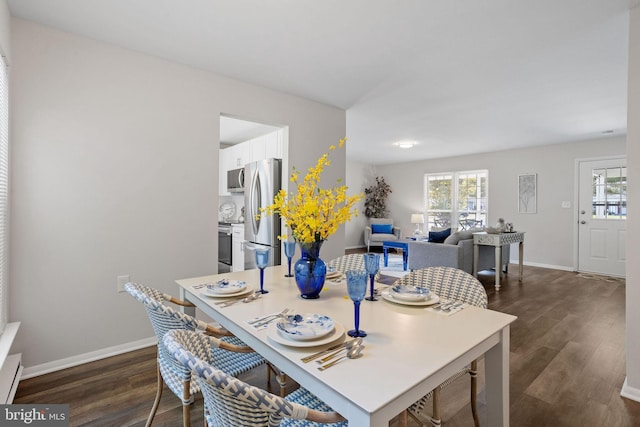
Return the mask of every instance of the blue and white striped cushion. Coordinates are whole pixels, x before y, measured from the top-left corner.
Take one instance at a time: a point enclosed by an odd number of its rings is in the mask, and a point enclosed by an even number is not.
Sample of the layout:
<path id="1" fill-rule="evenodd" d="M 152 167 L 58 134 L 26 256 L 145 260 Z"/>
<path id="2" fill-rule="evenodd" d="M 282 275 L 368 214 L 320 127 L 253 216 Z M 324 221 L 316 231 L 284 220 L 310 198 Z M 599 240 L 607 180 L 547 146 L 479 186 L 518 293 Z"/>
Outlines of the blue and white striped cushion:
<path id="1" fill-rule="evenodd" d="M 171 330 L 203 331 L 208 327 L 206 323 L 174 309 L 162 303 L 171 297 L 156 290 L 139 284 L 127 283 L 125 287 L 126 291 L 139 301 L 143 303 L 158 340 L 158 362 L 161 374 L 163 379 L 171 391 L 186 404 L 193 402 L 193 394 L 199 392 L 200 388 L 196 381 L 190 381 L 190 399 L 185 402 L 183 398 L 183 382 L 191 380 L 191 370 L 176 360 L 167 352 L 162 340 L 166 333 Z M 219 369 L 235 376 L 248 371 L 267 362 L 264 358 L 256 353 L 240 353 L 224 350 L 218 348 L 220 339 L 214 337 L 201 344 L 205 346 L 201 350 L 211 353 L 211 363 Z M 235 336 L 221 338 L 227 342 L 241 346 L 247 345 Z"/>
<path id="2" fill-rule="evenodd" d="M 210 365 L 211 357 L 203 348 L 211 337 L 191 332 L 175 330 L 165 334 L 164 344 L 173 357 L 197 374 L 197 378 L 204 396 L 206 421 L 209 425 L 222 427 L 233 426 L 264 427 L 317 425 L 304 420 L 308 413 L 309 408 L 327 411 L 332 411 L 329 407 L 307 391 L 301 389 L 284 398 L 277 396 L 241 381 Z M 347 426 L 345 422 L 328 425 Z"/>
<path id="3" fill-rule="evenodd" d="M 304 388 L 301 387 L 286 396 L 285 399 L 290 402 L 302 405 L 314 410 L 326 412 L 333 411 L 333 409 L 314 395 Z M 348 426 L 348 422 L 344 421 L 339 423 L 324 424 L 311 422 L 306 420 L 301 420 L 289 418 L 282 419 L 281 427 L 326 426 L 344 427 Z"/>

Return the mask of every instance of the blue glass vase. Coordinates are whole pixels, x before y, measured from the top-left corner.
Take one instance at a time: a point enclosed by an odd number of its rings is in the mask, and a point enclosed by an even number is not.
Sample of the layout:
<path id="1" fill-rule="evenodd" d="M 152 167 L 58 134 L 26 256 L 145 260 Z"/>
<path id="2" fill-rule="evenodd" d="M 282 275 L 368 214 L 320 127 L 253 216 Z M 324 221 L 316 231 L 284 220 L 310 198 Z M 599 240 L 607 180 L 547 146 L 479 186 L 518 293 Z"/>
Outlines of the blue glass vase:
<path id="1" fill-rule="evenodd" d="M 319 256 L 321 247 L 324 241 L 305 243 L 299 242 L 301 253 L 301 258 L 296 261 L 294 267 L 294 272 L 295 280 L 301 294 L 302 298 L 309 299 L 314 299 L 319 298 L 319 295 L 324 285 L 326 273 L 326 264 Z"/>

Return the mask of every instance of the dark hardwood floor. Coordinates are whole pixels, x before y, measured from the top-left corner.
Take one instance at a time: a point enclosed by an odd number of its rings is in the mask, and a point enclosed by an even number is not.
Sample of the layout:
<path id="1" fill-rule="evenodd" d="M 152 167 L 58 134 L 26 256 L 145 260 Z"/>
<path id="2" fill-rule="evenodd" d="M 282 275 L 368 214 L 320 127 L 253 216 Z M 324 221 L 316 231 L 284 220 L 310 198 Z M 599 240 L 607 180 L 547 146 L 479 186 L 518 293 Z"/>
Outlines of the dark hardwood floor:
<path id="1" fill-rule="evenodd" d="M 511 265 L 508 275 L 503 279 L 501 292 L 496 293 L 493 287 L 494 273 L 486 272 L 479 277 L 489 296 L 489 308 L 519 316 L 511 328 L 510 395 L 511 426 L 640 426 L 640 403 L 622 398 L 620 392 L 625 376 L 624 332 L 625 328 L 625 284 L 622 280 L 587 277 L 571 272 L 525 266 L 523 283 L 518 281 L 517 265 Z M 70 405 L 71 426 L 143 426 L 155 395 L 155 346 L 34 378 L 21 381 L 14 403 L 65 403 Z M 442 414 L 445 426 L 473 426 L 468 399 L 468 380 L 464 377 L 443 390 L 442 397 Z M 181 426 L 181 407 L 178 399 L 166 388 L 153 426 Z M 266 368 L 260 367 L 240 378 L 255 385 L 266 387 Z M 192 408 L 192 425 L 202 425 L 202 398 L 197 398 Z M 481 364 L 479 407 L 481 423 L 485 419 L 482 368 Z M 291 391 L 298 386 L 290 380 L 288 387 Z M 419 425 L 410 420 L 410 426 Z M 390 425 L 398 426 L 397 420 Z M 277 391 L 275 381 L 272 388 Z M 423 338 L 428 339 L 428 331 Z"/>

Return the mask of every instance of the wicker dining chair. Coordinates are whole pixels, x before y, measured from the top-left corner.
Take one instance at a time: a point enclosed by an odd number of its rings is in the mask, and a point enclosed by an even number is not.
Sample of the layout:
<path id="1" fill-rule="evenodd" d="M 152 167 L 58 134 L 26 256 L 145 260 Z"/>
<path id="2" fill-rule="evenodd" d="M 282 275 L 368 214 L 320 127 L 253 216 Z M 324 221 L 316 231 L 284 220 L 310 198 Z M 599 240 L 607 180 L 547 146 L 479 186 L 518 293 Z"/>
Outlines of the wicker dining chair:
<path id="1" fill-rule="evenodd" d="M 125 290 L 144 305 L 158 341 L 157 372 L 157 389 L 156 396 L 145 426 L 149 427 L 152 423 L 162 396 L 163 384 L 166 383 L 169 388 L 176 396 L 182 400 L 183 410 L 183 426 L 190 426 L 190 405 L 193 401 L 193 396 L 200 391 L 199 385 L 194 381 L 190 381 L 192 372 L 168 354 L 161 340 L 167 332 L 175 329 L 204 332 L 205 334 L 221 337 L 219 347 L 210 349 L 212 359 L 217 367 L 232 375 L 238 375 L 268 362 L 263 357 L 256 353 L 242 341 L 225 330 L 217 328 L 174 309 L 163 303 L 168 302 L 182 306 L 192 307 L 193 305 L 149 287 L 134 283 L 126 283 Z M 284 384 L 283 375 L 272 366 L 268 364 L 268 369 L 274 370 L 280 384 L 282 394 L 284 394 Z"/>
<path id="2" fill-rule="evenodd" d="M 327 262 L 327 266 L 334 268 L 338 271 L 344 273 L 349 270 L 365 270 L 365 264 L 363 254 L 348 254 L 336 258 L 331 260 Z"/>
<path id="3" fill-rule="evenodd" d="M 365 263 L 364 258 L 362 252 L 357 254 L 349 254 L 338 257 L 331 260 L 327 262 L 327 266 L 334 268 L 338 271 L 345 273 L 349 270 L 365 270 Z M 376 280 L 380 275 L 380 269 L 376 275 Z"/>
<path id="4" fill-rule="evenodd" d="M 459 301 L 482 308 L 487 308 L 487 294 L 481 283 L 471 275 L 461 270 L 449 267 L 429 267 L 413 271 L 398 280 L 394 284 L 401 284 L 426 286 L 435 294 L 444 299 Z M 440 426 L 441 422 L 439 406 L 440 400 L 440 393 L 443 388 L 462 376 L 469 374 L 471 379 L 471 406 L 475 427 L 480 426 L 477 411 L 477 379 L 478 363 L 475 359 L 471 364 L 456 373 L 425 396 L 413 404 L 408 410 L 409 415 L 424 426 L 426 422 L 430 422 L 434 426 Z M 432 398 L 432 416 L 428 415 L 425 411 L 431 398 Z"/>
<path id="5" fill-rule="evenodd" d="M 183 330 L 175 330 L 167 333 L 164 338 L 164 345 L 174 358 L 192 370 L 201 388 L 204 399 L 204 410 L 205 420 L 209 426 L 285 427 L 311 426 L 330 423 L 334 426 L 348 426 L 344 418 L 304 388 L 300 388 L 283 398 L 243 382 L 216 366 L 207 348 L 216 345 L 216 338 Z"/>

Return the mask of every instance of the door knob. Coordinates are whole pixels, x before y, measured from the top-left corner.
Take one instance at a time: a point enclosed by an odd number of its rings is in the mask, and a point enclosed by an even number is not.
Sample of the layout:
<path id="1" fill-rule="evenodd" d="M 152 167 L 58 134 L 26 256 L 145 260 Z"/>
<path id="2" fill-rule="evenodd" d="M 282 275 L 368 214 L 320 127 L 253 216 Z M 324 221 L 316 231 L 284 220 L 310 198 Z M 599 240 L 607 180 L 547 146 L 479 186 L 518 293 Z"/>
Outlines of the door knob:
<path id="1" fill-rule="evenodd" d="M 579 213 L 584 214 L 587 212 L 584 210 L 583 210 Z"/>
<path id="2" fill-rule="evenodd" d="M 584 225 L 585 223 L 586 225 L 586 221 L 582 220 L 584 221 L 579 222 Z"/>

